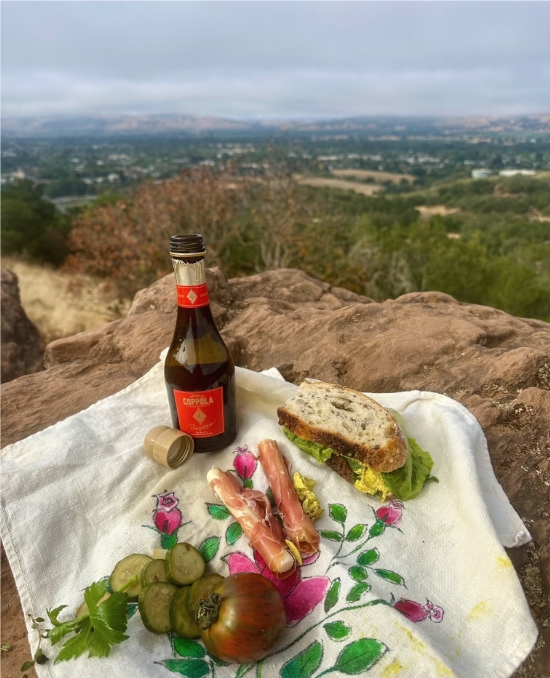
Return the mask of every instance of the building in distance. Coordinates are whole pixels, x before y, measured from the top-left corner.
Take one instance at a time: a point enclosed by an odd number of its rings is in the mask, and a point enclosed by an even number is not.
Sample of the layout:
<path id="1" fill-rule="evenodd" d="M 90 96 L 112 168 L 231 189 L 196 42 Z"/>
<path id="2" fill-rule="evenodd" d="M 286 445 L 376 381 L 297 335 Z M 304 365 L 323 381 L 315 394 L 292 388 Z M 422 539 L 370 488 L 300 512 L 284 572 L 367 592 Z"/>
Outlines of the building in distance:
<path id="1" fill-rule="evenodd" d="M 492 172 L 490 170 L 486 169 L 475 169 L 473 170 L 472 171 L 472 178 L 475 179 L 485 179 L 491 176 Z"/>

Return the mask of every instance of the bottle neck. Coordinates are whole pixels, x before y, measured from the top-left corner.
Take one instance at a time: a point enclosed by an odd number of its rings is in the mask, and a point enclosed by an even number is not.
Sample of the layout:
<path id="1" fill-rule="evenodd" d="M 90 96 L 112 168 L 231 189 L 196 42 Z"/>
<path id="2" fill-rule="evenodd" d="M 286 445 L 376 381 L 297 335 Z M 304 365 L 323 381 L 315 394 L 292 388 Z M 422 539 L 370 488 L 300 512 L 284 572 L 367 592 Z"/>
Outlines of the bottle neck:
<path id="1" fill-rule="evenodd" d="M 172 262 L 175 274 L 177 285 L 188 286 L 194 286 L 204 284 L 206 283 L 205 266 L 204 258 L 197 261 L 186 261 L 186 260 L 173 257 Z"/>
<path id="2" fill-rule="evenodd" d="M 175 274 L 178 300 L 178 307 L 188 309 L 205 307 L 209 305 L 209 299 L 206 284 L 205 263 L 203 258 L 197 261 L 190 261 L 173 257 L 172 260 Z"/>

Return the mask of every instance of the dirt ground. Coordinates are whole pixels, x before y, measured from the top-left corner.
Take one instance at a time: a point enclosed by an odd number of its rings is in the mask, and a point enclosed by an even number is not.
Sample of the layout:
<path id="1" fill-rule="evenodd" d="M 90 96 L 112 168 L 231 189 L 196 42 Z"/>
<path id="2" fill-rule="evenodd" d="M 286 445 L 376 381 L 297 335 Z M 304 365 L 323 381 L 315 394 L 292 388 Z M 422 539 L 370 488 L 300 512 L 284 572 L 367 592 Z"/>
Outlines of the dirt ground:
<path id="1" fill-rule="evenodd" d="M 3 647 L 0 656 L 0 677 L 5 678 L 20 678 L 24 675 L 20 670 L 23 663 L 32 659 L 27 636 L 27 632 L 23 619 L 23 614 L 19 597 L 15 593 L 16 589 L 12 574 L 3 548 L 0 544 L 1 574 L 1 617 L 3 624 L 1 639 Z M 36 678 L 36 672 L 32 669 L 27 672 L 30 678 Z"/>
<path id="2" fill-rule="evenodd" d="M 348 181 L 341 179 L 336 179 L 320 177 L 312 177 L 296 175 L 294 177 L 297 182 L 303 185 L 319 188 L 335 188 L 345 190 L 350 190 L 363 195 L 371 196 L 383 191 L 383 187 L 375 184 L 365 184 L 352 181 Z"/>
<path id="3" fill-rule="evenodd" d="M 416 206 L 414 209 L 419 212 L 421 218 L 428 219 L 433 216 L 437 215 L 442 216 L 446 216 L 458 213 L 460 210 L 457 208 L 449 208 L 444 205 L 433 205 L 429 206 L 423 205 L 421 206 Z"/>
<path id="4" fill-rule="evenodd" d="M 19 279 L 21 302 L 28 316 L 38 329 L 45 344 L 56 339 L 93 329 L 118 318 L 125 317 L 131 304 L 131 299 L 118 299 L 114 288 L 103 281 L 86 276 L 77 280 L 73 277 L 58 271 L 52 267 L 33 264 L 11 257 L 2 257 L 1 266 L 15 272 Z"/>
<path id="5" fill-rule="evenodd" d="M 400 184 L 404 179 L 411 184 L 414 183 L 415 179 L 414 175 L 379 171 L 354 169 L 337 169 L 330 172 L 336 177 L 351 177 L 362 180 L 371 179 L 380 183 L 389 181 L 396 184 Z"/>
<path id="6" fill-rule="evenodd" d="M 532 213 L 530 217 L 532 221 L 546 222 L 550 222 L 550 216 L 546 216 L 541 214 L 538 210 L 534 209 L 532 209 Z"/>

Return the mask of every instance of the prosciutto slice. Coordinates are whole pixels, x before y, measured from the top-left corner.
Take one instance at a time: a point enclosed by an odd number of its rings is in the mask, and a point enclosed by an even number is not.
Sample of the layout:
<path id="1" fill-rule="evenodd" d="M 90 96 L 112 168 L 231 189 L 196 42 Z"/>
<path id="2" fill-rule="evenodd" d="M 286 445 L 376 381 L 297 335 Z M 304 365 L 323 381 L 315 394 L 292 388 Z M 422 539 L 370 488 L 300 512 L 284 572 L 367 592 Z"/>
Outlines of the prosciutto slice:
<path id="1" fill-rule="evenodd" d="M 260 491 L 242 488 L 233 474 L 214 468 L 207 475 L 207 480 L 214 491 L 243 529 L 252 547 L 257 550 L 277 578 L 283 579 L 293 574 L 296 569 L 296 561 L 285 544 L 285 537 L 281 527 L 272 512 L 268 497 Z"/>
<path id="2" fill-rule="evenodd" d="M 288 464 L 281 452 L 276 441 L 267 439 L 259 442 L 259 451 L 260 461 L 270 484 L 277 507 L 282 518 L 285 531 L 288 537 L 300 552 L 306 554 L 312 554 L 318 551 L 320 538 L 310 518 L 305 514 L 292 483 L 288 470 Z"/>

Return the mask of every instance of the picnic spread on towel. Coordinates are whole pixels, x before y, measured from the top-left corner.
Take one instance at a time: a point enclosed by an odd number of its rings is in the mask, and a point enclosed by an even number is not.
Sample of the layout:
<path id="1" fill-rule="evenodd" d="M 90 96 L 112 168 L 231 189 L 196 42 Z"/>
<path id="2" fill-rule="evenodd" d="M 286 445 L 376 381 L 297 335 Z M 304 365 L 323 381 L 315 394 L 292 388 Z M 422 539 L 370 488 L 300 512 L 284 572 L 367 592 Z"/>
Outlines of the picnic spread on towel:
<path id="1" fill-rule="evenodd" d="M 173 471 L 158 464 L 143 452 L 144 437 L 152 427 L 171 422 L 161 361 L 128 388 L 3 450 L 0 532 L 22 602 L 33 654 L 39 642 L 28 615 L 46 618 L 46 610 L 65 605 L 58 620 L 70 619 L 82 602 L 85 587 L 109 577 L 116 563 L 132 553 L 152 555 L 156 549 L 187 541 L 202 554 L 208 572 L 224 576 L 244 572 L 262 574 L 276 585 L 284 604 L 287 626 L 272 651 L 261 662 L 238 665 L 221 661 L 198 639 L 151 633 L 144 627 L 135 603 L 128 603 L 128 639 L 112 648 L 109 656 L 54 663 L 58 648 L 43 640 L 41 647 L 51 660 L 35 668 L 41 677 L 133 678 L 169 675 L 252 678 L 317 678 L 325 674 L 377 676 L 387 678 L 460 676 L 470 678 L 510 676 L 531 651 L 538 634 L 519 581 L 503 546 L 512 547 L 527 543 L 531 537 L 494 476 L 483 432 L 472 414 L 455 401 L 440 394 L 416 391 L 367 395 L 401 415 L 405 432 L 432 455 L 437 482 L 427 483 L 420 495 L 410 501 L 380 500 L 360 492 L 331 469 L 291 444 L 277 423 L 277 410 L 298 388 L 282 379 L 275 369 L 264 375 L 236 367 L 238 437 L 233 444 L 217 452 L 195 454 Z M 267 477 L 258 458 L 258 443 L 266 438 L 277 442 L 292 471 L 315 481 L 314 491 L 323 513 L 314 523 L 320 537 L 319 547 L 288 578 L 276 579 L 209 484 L 206 476 L 213 467 L 230 472 L 245 488 L 269 492 Z"/>

